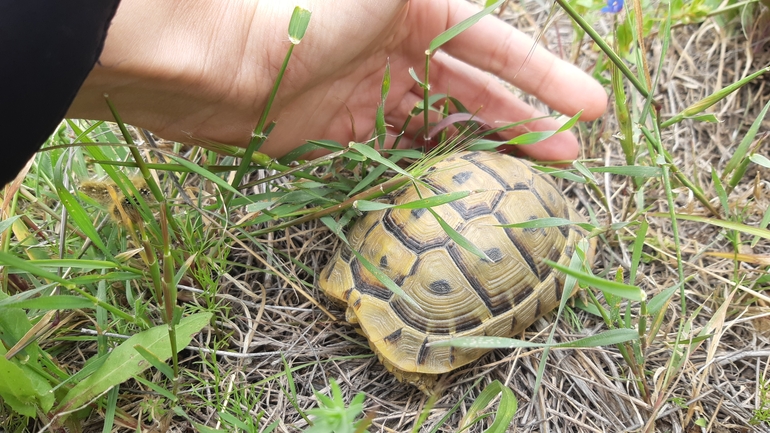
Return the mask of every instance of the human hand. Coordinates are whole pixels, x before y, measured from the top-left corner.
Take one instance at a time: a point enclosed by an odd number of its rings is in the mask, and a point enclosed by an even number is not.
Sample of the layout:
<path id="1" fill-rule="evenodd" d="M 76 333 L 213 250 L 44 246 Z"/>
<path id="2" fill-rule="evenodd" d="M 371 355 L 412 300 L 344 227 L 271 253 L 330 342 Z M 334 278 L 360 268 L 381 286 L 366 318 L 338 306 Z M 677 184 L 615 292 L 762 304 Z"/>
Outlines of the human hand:
<path id="1" fill-rule="evenodd" d="M 278 0 L 216 2 L 168 0 L 123 0 L 111 27 L 100 61 L 91 73 L 68 112 L 69 117 L 112 119 L 102 95 L 107 93 L 126 123 L 146 128 L 167 139 L 184 142 L 200 139 L 243 146 L 248 143 L 289 45 L 287 30 L 294 3 Z M 261 150 L 272 156 L 282 156 L 310 139 L 329 139 L 344 143 L 371 137 L 384 67 L 389 61 L 393 80 L 385 109 L 386 121 L 398 130 L 423 93 L 408 73 L 410 66 L 423 75 L 425 52 L 432 38 L 477 11 L 463 0 L 344 0 L 338 1 L 308 0 L 305 6 L 313 12 L 308 33 L 294 51 L 269 118 L 278 122 Z M 485 70 L 537 97 L 555 110 L 570 116 L 583 109 L 582 120 L 595 119 L 605 111 L 607 96 L 600 85 L 573 65 L 563 62 L 538 45 L 528 59 L 534 41 L 493 17 L 487 17 L 442 47 L 432 60 L 430 78 L 433 93 L 447 93 L 460 100 L 468 109 L 495 126 L 544 115 L 517 98 Z M 572 159 L 578 155 L 578 141 L 567 131 L 535 145 L 521 147 L 522 153 L 538 159 Z M 556 130 L 561 124 L 552 118 L 532 122 L 521 128 L 500 133 L 505 140 L 528 130 Z M 421 116 L 411 122 L 402 143 L 420 143 Z"/>

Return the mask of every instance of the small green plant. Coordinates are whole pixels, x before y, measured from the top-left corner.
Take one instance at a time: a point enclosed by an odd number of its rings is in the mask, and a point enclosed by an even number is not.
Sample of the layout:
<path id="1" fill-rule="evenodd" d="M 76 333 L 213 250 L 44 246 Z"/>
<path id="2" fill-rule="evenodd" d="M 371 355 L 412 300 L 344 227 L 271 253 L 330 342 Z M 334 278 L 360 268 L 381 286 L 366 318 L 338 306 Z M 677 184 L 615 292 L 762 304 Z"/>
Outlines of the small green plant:
<path id="1" fill-rule="evenodd" d="M 750 423 L 755 424 L 766 423 L 770 422 L 770 382 L 763 376 L 760 380 L 758 392 L 759 396 L 759 407 L 753 411 L 753 414 Z"/>
<path id="2" fill-rule="evenodd" d="M 332 378 L 330 381 L 331 398 L 317 391 L 314 393 L 319 403 L 319 407 L 308 411 L 309 415 L 313 416 L 312 421 L 313 425 L 304 431 L 307 433 L 353 433 L 364 432 L 371 422 L 371 419 L 366 418 L 355 421 L 363 411 L 363 402 L 365 398 L 365 393 L 360 393 L 355 396 L 348 407 L 346 407 L 341 390 L 336 380 Z"/>

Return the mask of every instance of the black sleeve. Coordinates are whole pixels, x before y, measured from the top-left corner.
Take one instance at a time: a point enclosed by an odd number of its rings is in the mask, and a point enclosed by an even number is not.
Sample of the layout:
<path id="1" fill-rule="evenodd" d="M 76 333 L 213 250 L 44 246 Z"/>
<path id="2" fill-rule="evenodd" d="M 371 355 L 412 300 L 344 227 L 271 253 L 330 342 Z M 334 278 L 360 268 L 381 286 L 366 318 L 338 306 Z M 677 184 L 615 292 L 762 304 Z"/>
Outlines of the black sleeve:
<path id="1" fill-rule="evenodd" d="M 78 90 L 98 59 L 103 47 L 109 25 L 121 0 L 0 0 L 0 139 L 3 152 L 0 158 L 0 187 L 11 181 L 51 134 L 64 117 Z"/>

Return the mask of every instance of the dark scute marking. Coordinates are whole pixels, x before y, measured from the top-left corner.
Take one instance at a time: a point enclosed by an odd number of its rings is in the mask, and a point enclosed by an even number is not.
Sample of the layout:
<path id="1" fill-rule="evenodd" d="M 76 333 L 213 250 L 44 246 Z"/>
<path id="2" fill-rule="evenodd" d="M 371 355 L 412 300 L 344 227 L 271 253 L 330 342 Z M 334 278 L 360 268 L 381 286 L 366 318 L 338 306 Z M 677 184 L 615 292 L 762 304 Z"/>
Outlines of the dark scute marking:
<path id="1" fill-rule="evenodd" d="M 351 261 L 350 260 L 352 256 L 352 252 L 350 248 L 346 246 L 344 246 L 341 251 L 340 258 L 343 262 L 347 263 Z"/>
<path id="2" fill-rule="evenodd" d="M 555 196 L 553 191 L 549 191 L 547 194 L 547 197 L 549 201 L 549 203 L 554 204 L 558 203 L 557 202 L 557 200 Z"/>
<path id="3" fill-rule="evenodd" d="M 427 210 L 426 208 L 417 208 L 411 210 L 411 216 L 415 219 L 419 219 Z"/>
<path id="4" fill-rule="evenodd" d="M 540 279 L 540 273 L 536 264 L 528 249 L 522 244 L 511 228 L 505 228 L 504 230 L 509 239 L 515 246 L 520 253 L 523 259 L 534 275 Z M 504 214 L 497 212 L 494 215 L 501 224 L 510 224 L 511 222 L 507 220 Z"/>
<path id="5" fill-rule="evenodd" d="M 491 209 L 488 205 L 484 204 L 482 205 L 478 205 L 466 208 L 465 206 L 456 202 L 453 202 L 449 204 L 458 211 L 465 220 L 472 219 L 476 217 L 486 215 L 490 213 Z"/>
<path id="6" fill-rule="evenodd" d="M 363 237 L 363 239 L 364 239 L 368 238 L 371 233 L 380 223 L 379 219 L 378 221 L 377 219 L 366 231 Z"/>
<path id="7" fill-rule="evenodd" d="M 559 261 L 562 255 L 560 251 L 555 248 L 552 248 L 550 252 L 549 251 L 548 259 L 552 261 L 557 262 Z"/>
<path id="8" fill-rule="evenodd" d="M 438 181 L 439 180 L 428 177 L 427 176 L 424 180 L 425 184 L 429 186 L 433 191 L 439 194 L 446 193 L 450 192 L 449 191 L 446 186 L 438 182 Z"/>
<path id="9" fill-rule="evenodd" d="M 439 236 L 429 242 L 423 242 L 418 239 L 410 237 L 394 220 L 390 209 L 385 212 L 385 213 L 382 219 L 383 228 L 398 239 L 401 244 L 405 246 L 410 250 L 418 255 L 433 248 L 442 247 L 450 238 L 448 236 Z"/>
<path id="10" fill-rule="evenodd" d="M 535 313 L 535 317 L 540 317 L 541 313 L 541 302 L 539 298 L 536 303 Z"/>
<path id="11" fill-rule="evenodd" d="M 510 190 L 511 186 L 505 178 L 501 177 L 500 173 L 499 173 L 492 168 L 486 165 L 481 161 L 470 159 L 470 160 L 476 167 L 485 172 L 497 181 L 501 187 L 506 190 Z"/>
<path id="12" fill-rule="evenodd" d="M 483 284 L 475 277 L 474 273 L 463 260 L 461 253 L 461 248 L 455 244 L 451 244 L 446 248 L 453 261 L 468 281 L 473 289 L 485 304 L 494 317 L 508 311 L 510 304 L 503 299 L 498 299 L 494 300 L 490 298 Z"/>
<path id="13" fill-rule="evenodd" d="M 424 364 L 427 358 L 428 352 L 429 352 L 429 348 L 427 345 L 428 341 L 428 337 L 426 337 L 419 350 L 417 360 L 417 364 L 420 365 Z"/>
<path id="14" fill-rule="evenodd" d="M 533 294 L 534 290 L 532 287 L 526 287 L 520 291 L 513 297 L 513 301 L 514 305 L 516 305 L 520 304 L 525 300 L 531 295 Z"/>
<path id="15" fill-rule="evenodd" d="M 537 232 L 539 229 L 535 227 L 524 228 L 524 232 L 533 233 Z M 534 215 L 532 215 L 528 217 L 528 220 L 531 221 L 538 219 L 538 216 Z"/>
<path id="16" fill-rule="evenodd" d="M 503 254 L 499 248 L 495 247 L 489 249 L 484 251 L 484 252 L 489 259 L 490 260 L 494 263 L 496 263 L 503 259 Z"/>
<path id="17" fill-rule="evenodd" d="M 359 298 L 353 303 L 352 308 L 357 311 L 360 307 L 361 303 L 361 298 Z"/>
<path id="18" fill-rule="evenodd" d="M 429 289 L 434 293 L 440 295 L 445 295 L 451 292 L 452 288 L 448 281 L 443 279 L 434 281 L 429 284 Z"/>
<path id="19" fill-rule="evenodd" d="M 328 280 L 330 276 L 333 272 L 339 261 L 338 260 L 334 260 L 333 262 L 324 269 L 321 275 L 321 279 L 326 280 Z"/>
<path id="20" fill-rule="evenodd" d="M 473 172 L 469 171 L 463 171 L 452 176 L 452 179 L 454 183 L 461 185 L 467 181 L 473 176 Z"/>
<path id="21" fill-rule="evenodd" d="M 524 182 L 517 182 L 511 189 L 511 190 L 516 191 L 525 191 L 530 190 L 530 186 L 528 183 Z"/>
<path id="22" fill-rule="evenodd" d="M 343 299 L 346 301 L 348 301 L 354 289 L 354 288 L 351 287 L 350 289 L 346 290 L 343 294 Z"/>
<path id="23" fill-rule="evenodd" d="M 511 330 L 517 329 L 516 328 L 518 322 L 516 316 L 514 315 L 511 320 Z"/>
<path id="24" fill-rule="evenodd" d="M 393 311 L 402 321 L 405 324 L 411 328 L 425 333 L 438 334 L 448 334 L 451 332 L 463 332 L 477 327 L 482 324 L 481 319 L 476 317 L 468 316 L 459 317 L 447 324 L 428 323 L 427 319 L 424 312 L 415 311 L 413 307 L 407 303 L 402 299 L 396 297 L 390 301 L 390 305 Z M 435 291 L 437 287 L 430 287 L 434 285 L 441 286 L 439 290 L 444 290 L 444 285 L 448 291 L 452 289 L 447 282 L 443 280 L 438 280 L 429 286 L 430 289 Z M 455 329 L 451 329 L 453 325 Z"/>
<path id="25" fill-rule="evenodd" d="M 385 201 L 390 202 L 395 201 L 395 199 L 405 194 L 408 190 L 409 189 L 405 187 L 397 190 L 385 196 Z"/>
<path id="26" fill-rule="evenodd" d="M 556 217 L 556 214 L 551 207 L 551 205 L 545 201 L 541 195 L 533 188 L 532 194 L 537 198 L 541 205 L 550 217 Z M 567 237 L 569 233 L 569 226 L 559 226 L 558 228 L 564 237 Z"/>
<path id="27" fill-rule="evenodd" d="M 553 271 L 553 268 L 543 261 L 540 276 L 540 281 L 545 281 Z M 552 248 L 549 253 L 547 259 L 553 262 L 557 262 L 561 259 L 561 254 L 556 248 Z"/>
<path id="28" fill-rule="evenodd" d="M 559 279 L 554 278 L 555 298 L 555 299 L 560 301 L 563 293 L 563 288 L 562 284 L 559 280 Z"/>
<path id="29" fill-rule="evenodd" d="M 540 203 L 540 204 L 545 210 L 548 214 L 548 216 L 552 217 L 556 216 L 553 212 L 550 205 L 543 200 L 543 197 L 536 191 L 538 190 L 533 189 L 532 191 L 532 195 L 534 195 Z"/>
<path id="30" fill-rule="evenodd" d="M 386 343 L 396 344 L 400 339 L 402 332 L 403 328 L 400 328 L 389 335 L 383 338 Z"/>
<path id="31" fill-rule="evenodd" d="M 450 364 L 450 365 L 454 365 L 455 361 L 455 348 L 454 346 L 450 346 L 449 360 Z"/>
<path id="32" fill-rule="evenodd" d="M 482 154 L 479 152 L 471 152 L 463 155 L 459 158 L 461 159 L 472 162 L 476 161 L 476 158 L 480 156 Z M 450 159 L 447 159 L 447 161 L 450 161 L 454 159 L 454 157 Z"/>
<path id="33" fill-rule="evenodd" d="M 430 326 L 428 323 L 424 313 L 414 311 L 413 307 L 401 298 L 396 297 L 389 303 L 394 313 L 408 326 L 421 332 L 435 334 L 449 334 L 450 330 L 448 327 L 444 327 Z"/>
<path id="34" fill-rule="evenodd" d="M 363 294 L 366 294 L 385 301 L 389 301 L 393 295 L 391 291 L 385 287 L 372 285 L 364 282 L 361 278 L 361 264 L 356 260 L 351 263 L 351 269 L 354 282 L 354 287 Z"/>
<path id="35" fill-rule="evenodd" d="M 570 231 L 575 233 L 577 236 L 582 237 L 587 237 L 588 235 L 588 231 L 579 226 L 573 224 L 569 226 Z"/>
<path id="36" fill-rule="evenodd" d="M 455 332 L 463 332 L 472 329 L 476 328 L 482 324 L 481 320 L 475 317 L 465 317 L 463 323 L 455 323 Z"/>
<path id="37" fill-rule="evenodd" d="M 380 268 L 387 268 L 388 266 L 388 260 L 386 255 L 383 255 L 380 259 L 379 264 Z"/>
<path id="38" fill-rule="evenodd" d="M 564 251 L 564 256 L 571 258 L 574 252 L 574 249 L 572 245 L 566 245 Z"/>
<path id="39" fill-rule="evenodd" d="M 476 217 L 490 214 L 497 207 L 503 196 L 503 191 L 501 190 L 496 193 L 494 198 L 493 198 L 487 202 L 481 202 L 469 207 L 464 200 L 456 200 L 448 203 L 448 205 L 461 215 L 462 218 L 466 220 L 472 219 Z"/>
<path id="40" fill-rule="evenodd" d="M 470 207 L 467 206 L 465 200 L 455 200 L 447 204 L 462 216 L 466 220 L 485 215 L 490 213 L 497 207 L 503 196 L 503 191 L 498 191 L 494 198 L 485 203 L 478 203 Z M 427 178 L 423 181 L 428 185 L 437 193 L 446 193 L 450 191 L 432 179 Z M 507 185 L 503 184 L 501 185 L 504 187 Z M 491 190 L 495 188 L 488 188 Z"/>

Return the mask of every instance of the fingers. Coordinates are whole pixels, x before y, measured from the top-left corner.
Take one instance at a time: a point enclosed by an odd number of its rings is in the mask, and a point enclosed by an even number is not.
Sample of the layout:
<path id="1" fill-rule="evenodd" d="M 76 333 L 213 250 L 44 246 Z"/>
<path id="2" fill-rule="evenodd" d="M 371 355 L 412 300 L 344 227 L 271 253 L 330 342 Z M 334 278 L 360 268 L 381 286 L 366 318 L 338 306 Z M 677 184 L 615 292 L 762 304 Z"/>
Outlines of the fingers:
<path id="1" fill-rule="evenodd" d="M 470 112 L 476 115 L 491 127 L 496 128 L 524 120 L 546 116 L 545 114 L 516 97 L 512 92 L 491 75 L 470 66 L 444 53 L 439 52 L 434 56 L 431 68 L 431 82 L 432 94 L 445 93 L 461 101 Z M 515 146 L 515 152 L 537 159 L 546 160 L 572 160 L 578 156 L 579 144 L 575 136 L 569 132 L 563 132 L 541 142 L 524 146 Z M 401 125 L 417 102 L 422 101 L 421 88 L 416 84 L 412 90 L 402 97 L 385 118 L 388 123 L 397 127 Z M 531 131 L 555 131 L 563 124 L 555 118 L 546 118 L 526 123 L 498 134 L 504 141 Z M 411 120 L 405 134 L 409 137 L 414 137 L 418 134 L 422 134 L 423 120 L 422 115 Z M 430 118 L 431 124 L 439 120 L 432 112 Z"/>
<path id="2" fill-rule="evenodd" d="M 546 116 L 546 114 L 534 108 L 517 97 L 499 81 L 490 75 L 468 65 L 444 53 L 437 53 L 432 66 L 435 78 L 432 85 L 436 92 L 444 92 L 462 101 L 471 113 L 477 113 L 480 118 L 495 128 L 524 120 Z M 516 147 L 522 153 L 535 159 L 556 160 L 572 160 L 578 155 L 579 143 L 572 133 L 564 132 L 536 144 Z M 563 123 L 553 118 L 546 118 L 526 123 L 499 133 L 500 137 L 507 140 L 530 131 L 556 131 Z"/>
<path id="3" fill-rule="evenodd" d="M 574 65 L 561 60 L 516 29 L 493 17 L 487 16 L 442 47 L 447 52 L 456 58 L 480 69 L 489 72 L 535 96 L 558 112 L 571 116 L 583 109 L 581 120 L 595 120 L 604 113 L 607 103 L 607 95 L 601 85 Z M 475 8 L 465 1 L 434 2 L 450 7 L 446 29 L 477 12 Z"/>

